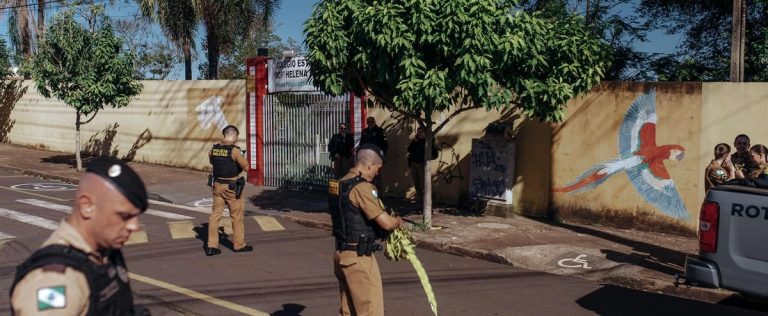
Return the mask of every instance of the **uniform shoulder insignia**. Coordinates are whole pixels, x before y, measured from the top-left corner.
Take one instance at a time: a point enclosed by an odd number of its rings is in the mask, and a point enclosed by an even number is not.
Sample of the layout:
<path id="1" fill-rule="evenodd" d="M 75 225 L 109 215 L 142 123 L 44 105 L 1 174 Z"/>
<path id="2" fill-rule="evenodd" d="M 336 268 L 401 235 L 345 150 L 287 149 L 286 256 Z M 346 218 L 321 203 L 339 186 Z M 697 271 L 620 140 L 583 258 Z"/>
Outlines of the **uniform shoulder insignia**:
<path id="1" fill-rule="evenodd" d="M 60 285 L 62 286 L 57 286 L 41 288 L 37 289 L 37 303 L 38 311 L 43 311 L 53 309 L 58 309 L 66 307 L 66 289 L 64 285 Z"/>
<path id="2" fill-rule="evenodd" d="M 378 199 L 379 197 L 377 192 L 375 189 L 371 191 L 372 195 L 375 199 Z"/>
<path id="3" fill-rule="evenodd" d="M 46 272 L 51 272 L 64 273 L 67 267 L 66 265 L 58 263 L 53 263 L 42 266 L 41 269 Z"/>

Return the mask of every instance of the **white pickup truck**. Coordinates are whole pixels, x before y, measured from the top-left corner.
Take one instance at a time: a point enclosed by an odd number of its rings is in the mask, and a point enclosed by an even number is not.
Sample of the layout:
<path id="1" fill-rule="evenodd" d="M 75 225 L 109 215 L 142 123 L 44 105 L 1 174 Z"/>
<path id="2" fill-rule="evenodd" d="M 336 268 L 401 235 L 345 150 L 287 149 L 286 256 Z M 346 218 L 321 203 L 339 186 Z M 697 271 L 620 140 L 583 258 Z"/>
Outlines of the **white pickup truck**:
<path id="1" fill-rule="evenodd" d="M 700 212 L 699 255 L 687 257 L 684 277 L 687 284 L 726 289 L 738 292 L 749 297 L 768 298 L 768 189 L 747 186 L 726 184 L 712 188 L 707 195 Z"/>

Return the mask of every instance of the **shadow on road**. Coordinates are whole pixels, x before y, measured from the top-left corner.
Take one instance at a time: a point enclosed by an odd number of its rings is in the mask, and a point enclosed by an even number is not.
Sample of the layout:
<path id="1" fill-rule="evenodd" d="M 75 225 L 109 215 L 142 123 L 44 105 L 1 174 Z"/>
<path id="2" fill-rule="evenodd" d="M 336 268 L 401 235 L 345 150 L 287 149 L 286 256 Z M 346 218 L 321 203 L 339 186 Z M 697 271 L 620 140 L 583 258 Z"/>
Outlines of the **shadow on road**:
<path id="1" fill-rule="evenodd" d="M 203 252 L 207 246 L 208 232 L 208 223 L 204 223 L 199 226 L 193 228 L 193 229 L 197 236 L 196 238 L 201 241 Z M 220 246 L 223 246 L 231 250 L 234 250 L 233 242 L 229 240 L 229 236 L 224 232 L 223 227 L 219 227 L 219 242 Z"/>
<path id="2" fill-rule="evenodd" d="M 271 316 L 298 316 L 302 315 L 301 313 L 306 307 L 306 306 L 298 304 L 288 303 L 290 304 L 283 304 L 282 306 L 282 310 L 280 310 L 270 313 Z"/>
<path id="3" fill-rule="evenodd" d="M 695 315 L 699 316 L 706 315 L 754 315 L 755 311 L 724 305 L 713 305 L 709 303 L 660 294 L 641 291 L 611 285 L 607 285 L 578 299 L 576 303 L 582 307 L 599 315 Z"/>

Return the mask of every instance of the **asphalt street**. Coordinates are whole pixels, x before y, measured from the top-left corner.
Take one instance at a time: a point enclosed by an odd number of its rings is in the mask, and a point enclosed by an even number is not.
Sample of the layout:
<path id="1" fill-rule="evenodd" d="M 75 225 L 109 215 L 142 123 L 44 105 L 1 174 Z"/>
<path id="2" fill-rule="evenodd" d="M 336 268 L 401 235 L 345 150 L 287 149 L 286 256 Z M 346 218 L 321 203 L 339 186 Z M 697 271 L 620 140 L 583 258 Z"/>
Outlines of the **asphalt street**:
<path id="1" fill-rule="evenodd" d="M 232 253 L 230 244 L 222 240 L 222 255 L 207 258 L 202 250 L 207 229 L 207 215 L 204 209 L 153 202 L 148 212 L 141 216 L 144 231 L 135 235 L 124 249 L 137 302 L 148 306 L 154 315 L 336 315 L 338 310 L 338 289 L 332 267 L 332 239 L 327 231 L 310 228 L 268 216 L 248 216 L 246 220 L 246 241 L 256 248 L 252 253 Z M 716 304 L 594 283 L 586 280 L 537 272 L 419 249 L 417 253 L 428 272 L 436 295 L 440 315 L 759 315 L 759 310 L 723 304 Z M 16 266 L 42 243 L 70 209 L 75 186 L 9 172 L 0 172 L 0 315 L 9 315 L 8 292 Z M 432 315 L 415 271 L 407 261 L 388 262 L 380 252 L 378 258 L 384 282 L 386 315 Z"/>

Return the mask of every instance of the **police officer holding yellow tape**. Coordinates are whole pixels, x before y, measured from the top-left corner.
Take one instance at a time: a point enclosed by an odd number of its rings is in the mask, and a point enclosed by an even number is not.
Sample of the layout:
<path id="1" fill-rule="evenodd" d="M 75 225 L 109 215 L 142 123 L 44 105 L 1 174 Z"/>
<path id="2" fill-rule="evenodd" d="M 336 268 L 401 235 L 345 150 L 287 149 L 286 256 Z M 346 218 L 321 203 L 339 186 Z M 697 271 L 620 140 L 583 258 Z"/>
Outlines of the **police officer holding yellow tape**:
<path id="1" fill-rule="evenodd" d="M 378 265 L 373 252 L 382 249 L 379 239 L 383 239 L 387 232 L 403 225 L 403 218 L 390 216 L 385 210 L 377 191 L 371 181 L 378 173 L 383 164 L 384 153 L 377 145 L 365 144 L 358 149 L 356 165 L 340 180 L 331 180 L 329 191 L 329 205 L 331 212 L 333 234 L 336 241 L 336 250 L 334 254 L 334 271 L 339 283 L 341 307 L 340 315 L 384 315 L 382 282 Z"/>
<path id="2" fill-rule="evenodd" d="M 239 130 L 234 126 L 230 125 L 221 130 L 225 138 L 219 143 L 214 145 L 209 154 L 209 158 L 213 169 L 211 183 L 213 190 L 213 202 L 212 211 L 209 218 L 207 246 L 205 252 L 207 256 L 220 255 L 219 242 L 219 222 L 226 204 L 229 208 L 232 219 L 233 233 L 233 247 L 235 252 L 245 252 L 252 251 L 253 247 L 246 244 L 244 236 L 244 199 L 240 194 L 245 184 L 245 179 L 239 176 L 241 172 L 248 171 L 248 164 L 239 147 L 235 145 L 239 135 Z"/>

